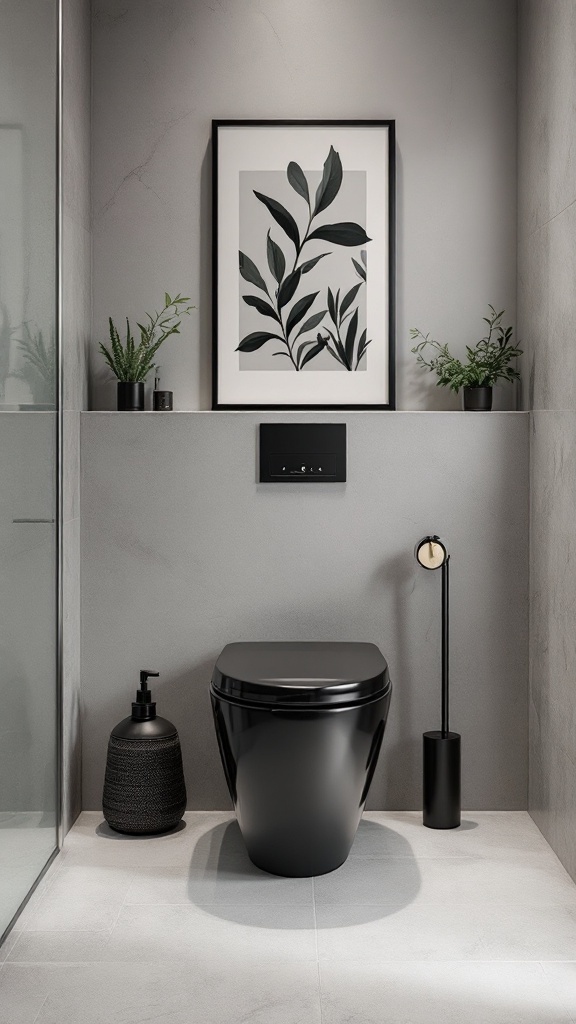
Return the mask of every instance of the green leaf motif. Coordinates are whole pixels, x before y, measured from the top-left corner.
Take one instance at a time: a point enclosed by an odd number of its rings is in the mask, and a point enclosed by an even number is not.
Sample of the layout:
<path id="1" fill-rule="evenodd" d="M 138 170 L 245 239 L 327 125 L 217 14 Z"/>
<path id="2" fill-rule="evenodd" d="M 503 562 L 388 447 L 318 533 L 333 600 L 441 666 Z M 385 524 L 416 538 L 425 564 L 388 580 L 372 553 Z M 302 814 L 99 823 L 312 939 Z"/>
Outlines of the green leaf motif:
<path id="1" fill-rule="evenodd" d="M 352 367 L 352 363 L 358 322 L 358 309 L 356 309 L 350 320 L 347 331 L 345 345 L 345 352 L 347 361 L 350 368 Z"/>
<path id="2" fill-rule="evenodd" d="M 255 351 L 264 345 L 270 339 L 284 340 L 277 335 L 265 332 L 255 332 L 248 335 L 241 341 L 236 350 L 236 351 L 247 352 L 251 352 Z"/>
<path id="3" fill-rule="evenodd" d="M 335 301 L 334 296 L 330 287 L 328 287 L 327 298 L 328 309 L 330 314 L 330 316 L 334 323 L 337 323 L 337 319 Z"/>
<path id="4" fill-rule="evenodd" d="M 341 222 L 336 224 L 320 226 L 308 236 L 308 240 L 319 239 L 336 244 L 350 247 L 364 244 L 370 241 L 364 229 L 356 223 L 352 222 Z"/>
<path id="5" fill-rule="evenodd" d="M 284 255 L 280 247 L 270 236 L 270 231 L 268 231 L 267 238 L 267 257 L 270 270 L 277 282 L 280 284 L 284 276 L 286 263 Z"/>
<path id="6" fill-rule="evenodd" d="M 245 303 L 250 306 L 255 308 L 259 313 L 265 316 L 270 317 L 280 322 L 279 318 L 275 310 L 265 301 L 255 296 L 247 295 L 249 296 L 242 296 Z"/>
<path id="7" fill-rule="evenodd" d="M 340 320 L 351 305 L 358 291 L 362 284 L 359 284 L 352 287 L 349 291 L 344 297 L 341 304 L 339 312 Z"/>
<path id="8" fill-rule="evenodd" d="M 317 343 L 307 351 L 300 365 L 301 370 L 307 363 L 321 352 L 326 347 L 326 342 L 319 333 L 317 339 Z"/>
<path id="9" fill-rule="evenodd" d="M 297 289 L 300 280 L 301 272 L 299 269 L 289 274 L 281 285 L 278 295 L 278 304 L 279 308 L 283 308 L 293 297 Z"/>
<path id="10" fill-rule="evenodd" d="M 295 245 L 297 252 L 300 248 L 300 239 L 298 227 L 295 220 L 286 208 L 275 200 L 260 193 L 254 189 L 254 194 L 266 207 L 279 225 Z"/>
<path id="11" fill-rule="evenodd" d="M 308 330 L 312 330 L 319 325 L 326 314 L 327 310 L 325 309 L 314 314 L 306 320 L 297 333 L 295 340 Z"/>
<path id="12" fill-rule="evenodd" d="M 322 179 L 317 189 L 315 199 L 314 216 L 326 209 L 332 203 L 339 191 L 342 183 L 343 174 L 341 161 L 338 154 L 331 145 L 328 157 L 324 164 Z"/>
<path id="13" fill-rule="evenodd" d="M 302 320 L 312 305 L 319 293 L 315 292 L 302 298 L 292 307 L 286 323 L 286 335 L 288 336 L 296 325 Z"/>
<path id="14" fill-rule="evenodd" d="M 300 270 L 302 274 L 307 273 L 314 268 L 319 261 L 330 253 L 323 253 L 316 257 L 307 261 L 301 265 Z"/>
<path id="15" fill-rule="evenodd" d="M 309 203 L 309 193 L 307 180 L 300 166 L 296 162 L 292 161 L 288 164 L 287 173 L 287 177 L 289 182 L 296 192 L 301 196 Z"/>
<path id="16" fill-rule="evenodd" d="M 267 292 L 267 286 L 254 262 L 240 250 L 239 255 L 239 267 L 240 273 L 244 280 Z"/>

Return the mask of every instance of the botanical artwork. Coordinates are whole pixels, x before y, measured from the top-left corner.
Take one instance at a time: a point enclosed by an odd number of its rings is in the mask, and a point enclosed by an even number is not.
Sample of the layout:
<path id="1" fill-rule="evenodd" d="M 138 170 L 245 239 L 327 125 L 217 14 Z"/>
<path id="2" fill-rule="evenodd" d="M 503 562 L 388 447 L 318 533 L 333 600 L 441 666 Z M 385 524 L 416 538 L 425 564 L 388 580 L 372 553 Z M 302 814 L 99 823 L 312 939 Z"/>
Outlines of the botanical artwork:
<path id="1" fill-rule="evenodd" d="M 213 121 L 213 257 L 214 261 L 213 344 L 213 409 L 389 409 L 394 407 L 394 238 L 395 125 L 393 121 L 228 121 Z"/>
<path id="2" fill-rule="evenodd" d="M 307 371 L 311 370 L 355 372 L 367 370 L 367 350 L 373 339 L 368 333 L 366 310 L 368 247 L 371 241 L 366 230 L 366 172 L 344 169 L 339 154 L 331 144 L 321 170 L 305 170 L 292 159 L 284 171 L 241 171 L 240 176 L 240 232 L 239 271 L 241 280 L 239 317 L 240 341 L 237 347 L 240 371 L 269 370 Z"/>

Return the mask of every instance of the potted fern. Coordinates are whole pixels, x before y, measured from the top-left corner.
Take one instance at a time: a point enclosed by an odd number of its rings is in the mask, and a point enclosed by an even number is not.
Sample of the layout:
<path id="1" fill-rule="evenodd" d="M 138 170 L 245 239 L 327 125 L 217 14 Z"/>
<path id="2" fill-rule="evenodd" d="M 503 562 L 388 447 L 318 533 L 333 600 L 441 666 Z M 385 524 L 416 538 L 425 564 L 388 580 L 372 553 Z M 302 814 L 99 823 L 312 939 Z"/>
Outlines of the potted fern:
<path id="1" fill-rule="evenodd" d="M 498 312 L 489 303 L 490 315 L 483 318 L 488 326 L 488 334 L 473 347 L 466 346 L 468 360 L 463 363 L 451 354 L 447 345 L 443 345 L 416 329 L 411 329 L 410 333 L 413 340 L 422 339 L 410 350 L 416 355 L 418 364 L 438 377 L 437 386 L 446 387 L 455 392 L 463 391 L 463 408 L 468 411 L 490 411 L 492 407 L 492 387 L 501 380 L 510 382 L 521 377 L 513 364 L 514 360 L 522 354 L 522 350 L 511 343 L 513 328 L 501 325 L 505 310 Z M 430 358 L 426 359 L 424 353 L 432 350 Z"/>
<path id="2" fill-rule="evenodd" d="M 117 380 L 117 407 L 119 411 L 142 411 L 144 407 L 144 384 L 148 375 L 153 367 L 155 354 L 164 341 L 171 335 L 180 333 L 181 317 L 190 313 L 194 306 L 188 305 L 190 299 L 179 294 L 173 299 L 165 292 L 165 307 L 159 312 L 145 314 L 147 324 L 137 323 L 140 334 L 139 345 L 135 343 L 128 318 L 126 320 L 126 341 L 122 341 L 111 317 L 109 319 L 110 349 L 100 343 L 100 350 Z"/>

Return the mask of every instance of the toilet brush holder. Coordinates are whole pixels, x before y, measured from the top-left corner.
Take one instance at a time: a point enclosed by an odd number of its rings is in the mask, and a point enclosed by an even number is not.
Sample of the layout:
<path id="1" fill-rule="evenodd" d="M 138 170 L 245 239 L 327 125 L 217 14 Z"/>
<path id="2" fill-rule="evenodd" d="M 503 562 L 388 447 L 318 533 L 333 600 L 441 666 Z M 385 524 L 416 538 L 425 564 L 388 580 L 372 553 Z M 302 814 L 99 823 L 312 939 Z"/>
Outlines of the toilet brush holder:
<path id="1" fill-rule="evenodd" d="M 169 721 L 156 715 L 156 703 L 152 701 L 147 682 L 148 676 L 159 676 L 158 672 L 142 670 L 140 674 L 141 687 L 133 704 L 131 717 L 122 720 L 112 731 L 109 739 L 103 796 L 103 812 L 108 825 L 115 830 L 128 834 L 155 834 L 172 830 L 183 817 L 187 801 L 180 743 L 176 727 Z"/>
<path id="2" fill-rule="evenodd" d="M 441 730 L 423 733 L 423 824 L 427 827 L 437 829 L 449 829 L 458 827 L 461 822 L 461 736 L 449 730 L 449 554 L 446 546 L 436 535 L 423 538 L 416 546 L 415 556 L 420 565 L 427 570 L 442 569 L 442 678 L 441 701 Z"/>
<path id="3" fill-rule="evenodd" d="M 461 821 L 460 766 L 461 740 L 459 733 L 451 732 L 444 736 L 440 730 L 423 733 L 423 824 L 429 828 L 442 829 L 451 829 L 459 826 Z"/>

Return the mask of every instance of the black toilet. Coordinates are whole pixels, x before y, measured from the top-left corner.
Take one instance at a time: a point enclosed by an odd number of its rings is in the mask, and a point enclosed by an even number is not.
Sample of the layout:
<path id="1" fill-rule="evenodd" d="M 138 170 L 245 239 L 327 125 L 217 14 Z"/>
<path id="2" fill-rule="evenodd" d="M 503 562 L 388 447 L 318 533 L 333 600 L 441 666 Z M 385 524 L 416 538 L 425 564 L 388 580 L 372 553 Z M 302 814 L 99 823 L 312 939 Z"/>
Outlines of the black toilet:
<path id="1" fill-rule="evenodd" d="M 392 690 L 387 664 L 379 649 L 374 644 L 349 642 L 248 642 L 227 644 L 216 661 L 210 689 L 217 736 L 224 770 L 240 827 L 251 861 L 263 870 L 283 876 L 313 876 L 334 870 L 348 858 L 380 752 Z"/>

